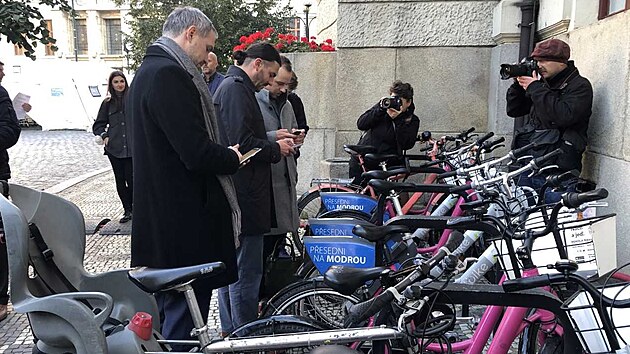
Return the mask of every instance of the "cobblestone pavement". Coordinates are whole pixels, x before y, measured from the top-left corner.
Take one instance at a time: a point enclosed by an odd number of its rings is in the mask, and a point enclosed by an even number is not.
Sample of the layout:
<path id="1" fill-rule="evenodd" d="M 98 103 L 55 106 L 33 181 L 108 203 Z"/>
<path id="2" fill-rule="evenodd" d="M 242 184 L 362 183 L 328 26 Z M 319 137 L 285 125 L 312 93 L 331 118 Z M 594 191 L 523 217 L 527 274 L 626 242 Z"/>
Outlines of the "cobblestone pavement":
<path id="1" fill-rule="evenodd" d="M 96 170 L 102 169 L 110 166 L 108 159 L 103 154 L 103 147 L 94 143 L 94 137 L 91 133 L 83 131 L 51 131 L 23 130 L 17 144 L 9 150 L 10 162 L 12 173 L 12 183 L 20 184 L 37 189 L 44 189 L 49 188 L 57 184 Z"/>

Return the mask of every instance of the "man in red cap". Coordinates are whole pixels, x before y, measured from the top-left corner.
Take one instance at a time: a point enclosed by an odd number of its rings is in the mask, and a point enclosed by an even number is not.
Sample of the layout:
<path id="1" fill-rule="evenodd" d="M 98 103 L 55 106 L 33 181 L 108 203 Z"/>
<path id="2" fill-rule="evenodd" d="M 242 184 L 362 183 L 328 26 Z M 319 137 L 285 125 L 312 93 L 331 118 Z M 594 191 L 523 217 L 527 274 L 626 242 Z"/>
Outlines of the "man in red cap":
<path id="1" fill-rule="evenodd" d="M 515 132 L 513 149 L 535 142 L 540 144 L 531 152 L 536 158 L 559 148 L 563 150 L 563 155 L 554 162 L 563 172 L 575 169 L 582 171 L 582 156 L 587 144 L 587 133 L 593 98 L 593 91 L 590 82 L 580 75 L 573 61 L 569 60 L 570 48 L 568 44 L 558 39 L 551 39 L 537 44 L 531 56 L 538 64 L 538 70 L 533 72 L 531 76 L 517 76 L 507 92 L 507 114 L 511 117 L 525 116 L 525 124 Z M 541 187 L 545 180 L 545 176 L 535 176 L 531 178 L 523 175 L 519 181 L 519 185 L 526 185 L 536 189 Z M 558 201 L 560 196 L 559 194 L 546 196 L 547 202 Z"/>

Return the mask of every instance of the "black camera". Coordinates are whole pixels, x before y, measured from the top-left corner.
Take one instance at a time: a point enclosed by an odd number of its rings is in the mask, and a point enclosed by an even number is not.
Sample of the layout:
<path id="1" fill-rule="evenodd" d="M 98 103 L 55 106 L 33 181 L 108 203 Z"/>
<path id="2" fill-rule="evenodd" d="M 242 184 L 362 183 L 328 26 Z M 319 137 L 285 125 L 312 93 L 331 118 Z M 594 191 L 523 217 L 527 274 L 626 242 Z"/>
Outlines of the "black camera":
<path id="1" fill-rule="evenodd" d="M 389 96 L 391 97 L 386 97 L 382 98 L 379 102 L 379 106 L 383 109 L 387 109 L 391 108 L 395 110 L 400 110 L 402 106 L 402 101 L 400 97 L 398 96 Z"/>
<path id="2" fill-rule="evenodd" d="M 528 58 L 517 64 L 501 64 L 500 75 L 502 80 L 506 80 L 512 78 L 520 76 L 532 76 L 533 72 L 537 72 L 538 68 L 538 63 L 535 59 Z"/>

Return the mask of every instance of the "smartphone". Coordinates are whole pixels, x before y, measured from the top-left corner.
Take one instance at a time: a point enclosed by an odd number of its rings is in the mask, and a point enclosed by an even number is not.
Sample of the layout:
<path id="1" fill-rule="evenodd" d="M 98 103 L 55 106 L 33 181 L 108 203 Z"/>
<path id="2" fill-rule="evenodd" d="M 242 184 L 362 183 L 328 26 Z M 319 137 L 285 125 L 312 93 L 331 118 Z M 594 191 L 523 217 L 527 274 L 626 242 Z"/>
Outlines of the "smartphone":
<path id="1" fill-rule="evenodd" d="M 259 152 L 261 151 L 261 148 L 254 148 L 242 155 L 242 156 L 240 159 L 239 164 L 242 165 L 248 161 Z"/>
<path id="2" fill-rule="evenodd" d="M 302 146 L 304 144 L 300 143 L 302 144 L 296 144 L 291 147 L 295 148 L 298 148 Z"/>

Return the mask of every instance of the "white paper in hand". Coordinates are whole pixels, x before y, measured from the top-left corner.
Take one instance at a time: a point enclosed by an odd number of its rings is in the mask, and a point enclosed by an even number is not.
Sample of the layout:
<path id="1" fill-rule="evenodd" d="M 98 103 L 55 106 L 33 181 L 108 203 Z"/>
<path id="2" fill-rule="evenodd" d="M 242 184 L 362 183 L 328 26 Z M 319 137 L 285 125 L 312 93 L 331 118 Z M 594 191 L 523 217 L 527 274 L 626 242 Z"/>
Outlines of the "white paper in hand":
<path id="1" fill-rule="evenodd" d="M 13 102 L 13 107 L 16 113 L 18 120 L 20 120 L 25 119 L 26 115 L 26 111 L 23 109 L 22 105 L 25 103 L 29 103 L 30 99 L 30 96 L 22 93 L 19 93 L 14 97 Z"/>

